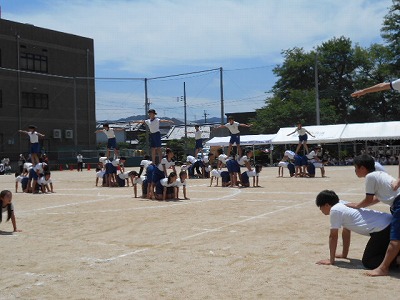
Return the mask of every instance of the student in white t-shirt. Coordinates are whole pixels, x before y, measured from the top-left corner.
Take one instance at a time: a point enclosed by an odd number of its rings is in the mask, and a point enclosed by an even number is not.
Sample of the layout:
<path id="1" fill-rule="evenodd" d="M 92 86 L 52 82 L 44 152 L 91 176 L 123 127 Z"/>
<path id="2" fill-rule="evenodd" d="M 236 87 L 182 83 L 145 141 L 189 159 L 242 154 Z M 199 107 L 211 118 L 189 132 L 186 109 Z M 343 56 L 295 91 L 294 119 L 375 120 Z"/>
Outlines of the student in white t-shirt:
<path id="1" fill-rule="evenodd" d="M 34 165 L 35 165 L 40 162 L 39 161 L 39 155 L 41 152 L 39 141 L 39 137 L 45 137 L 45 135 L 40 133 L 36 131 L 36 126 L 32 125 L 28 125 L 28 131 L 20 130 L 18 131 L 21 133 L 27 134 L 29 136 L 30 140 L 30 150 L 31 160 L 33 164 Z"/>
<path id="2" fill-rule="evenodd" d="M 351 208 L 345 205 L 345 202 L 341 201 L 334 191 L 324 190 L 317 195 L 316 200 L 316 204 L 320 209 L 323 214 L 330 216 L 330 228 L 329 242 L 330 258 L 316 262 L 317 264 L 326 265 L 335 265 L 335 258 L 347 258 L 350 246 L 351 230 L 362 235 L 369 236 L 370 238 L 365 248 L 362 260 L 363 265 L 369 269 L 374 269 L 378 267 L 384 259 L 386 251 L 390 241 L 390 233 L 392 216 L 387 213 L 363 208 L 359 209 Z M 343 249 L 341 253 L 337 252 L 338 234 L 340 228 L 342 228 Z"/>
<path id="3" fill-rule="evenodd" d="M 181 171 L 179 174 L 179 179 L 178 177 L 175 183 L 176 189 L 176 196 L 175 198 L 179 200 L 179 188 L 182 187 L 184 199 L 186 200 L 190 200 L 191 199 L 187 197 L 186 189 L 187 183 L 187 176 L 188 178 L 186 171 Z"/>
<path id="4" fill-rule="evenodd" d="M 13 232 L 21 232 L 21 230 L 17 229 L 15 213 L 14 212 L 14 207 L 12 201 L 12 195 L 11 191 L 7 190 L 2 190 L 0 193 L 0 210 L 1 208 L 0 215 L 0 222 L 1 224 L 3 217 L 2 219 L 3 212 L 7 212 L 7 217 L 6 221 L 11 220 L 13 227 Z"/>
<path id="5" fill-rule="evenodd" d="M 107 142 L 107 157 L 110 158 L 110 151 L 113 151 L 114 153 L 114 158 L 117 158 L 119 154 L 119 151 L 116 140 L 115 131 L 123 131 L 126 129 L 122 128 L 111 128 L 108 123 L 104 123 L 103 125 L 103 129 L 101 129 L 94 132 L 96 133 L 103 132 L 107 137 L 108 141 Z"/>
<path id="6" fill-rule="evenodd" d="M 297 132 L 298 134 L 299 142 L 295 152 L 297 154 L 301 147 L 303 145 L 307 155 L 309 151 L 307 144 L 308 136 L 307 134 L 315 138 L 315 136 L 313 135 L 308 131 L 304 128 L 302 126 L 301 122 L 298 122 L 297 127 L 294 131 L 286 135 L 288 136 L 293 134 Z"/>
<path id="7" fill-rule="evenodd" d="M 367 94 L 372 93 L 389 90 L 395 90 L 400 91 L 400 79 L 396 79 L 396 80 L 389 82 L 383 82 L 357 91 L 351 94 L 352 97 L 358 98 Z M 393 189 L 397 190 L 400 186 L 400 165 L 399 163 L 399 168 L 397 181 L 393 182 L 392 185 Z M 400 157 L 399 155 L 399 159 L 400 161 Z"/>

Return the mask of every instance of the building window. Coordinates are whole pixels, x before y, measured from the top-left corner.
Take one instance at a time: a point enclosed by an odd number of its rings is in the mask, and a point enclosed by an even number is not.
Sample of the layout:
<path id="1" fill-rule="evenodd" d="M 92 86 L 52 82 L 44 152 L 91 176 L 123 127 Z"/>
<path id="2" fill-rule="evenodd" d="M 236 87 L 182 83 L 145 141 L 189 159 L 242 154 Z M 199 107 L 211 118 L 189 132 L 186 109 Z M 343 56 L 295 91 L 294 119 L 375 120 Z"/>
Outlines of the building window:
<path id="1" fill-rule="evenodd" d="M 20 64 L 21 70 L 31 71 L 35 72 L 46 73 L 48 72 L 48 60 L 47 56 L 23 52 L 23 53 L 20 54 Z"/>
<path id="2" fill-rule="evenodd" d="M 22 107 L 27 108 L 44 109 L 48 109 L 49 107 L 48 94 L 36 93 L 31 93 L 23 92 L 22 95 Z"/>

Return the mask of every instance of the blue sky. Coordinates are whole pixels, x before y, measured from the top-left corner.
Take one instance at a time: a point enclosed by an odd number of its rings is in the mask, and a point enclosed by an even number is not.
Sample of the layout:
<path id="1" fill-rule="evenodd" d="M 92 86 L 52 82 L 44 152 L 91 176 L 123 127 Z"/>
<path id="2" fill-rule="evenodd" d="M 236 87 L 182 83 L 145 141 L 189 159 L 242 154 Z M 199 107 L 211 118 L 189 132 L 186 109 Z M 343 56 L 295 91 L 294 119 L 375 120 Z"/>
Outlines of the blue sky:
<path id="1" fill-rule="evenodd" d="M 96 77 L 127 78 L 150 78 L 220 68 L 224 69 L 224 112 L 252 111 L 263 106 L 268 92 L 276 80 L 271 70 L 282 61 L 281 51 L 295 47 L 302 47 L 307 51 L 334 37 L 344 36 L 365 47 L 375 43 L 382 43 L 380 31 L 384 17 L 392 4 L 391 0 L 203 0 L 111 0 L 0 0 L 2 18 L 14 21 L 92 38 L 95 45 L 95 65 Z M 183 118 L 183 102 L 177 100 L 183 93 L 183 81 L 186 85 L 188 120 L 204 119 L 204 111 L 208 117 L 219 117 L 221 113 L 220 107 L 219 72 L 214 71 L 187 76 L 149 81 L 148 95 L 152 108 L 157 109 L 159 117 L 172 117 Z M 144 113 L 144 84 L 142 80 L 96 80 L 96 119 L 116 119 Z"/>

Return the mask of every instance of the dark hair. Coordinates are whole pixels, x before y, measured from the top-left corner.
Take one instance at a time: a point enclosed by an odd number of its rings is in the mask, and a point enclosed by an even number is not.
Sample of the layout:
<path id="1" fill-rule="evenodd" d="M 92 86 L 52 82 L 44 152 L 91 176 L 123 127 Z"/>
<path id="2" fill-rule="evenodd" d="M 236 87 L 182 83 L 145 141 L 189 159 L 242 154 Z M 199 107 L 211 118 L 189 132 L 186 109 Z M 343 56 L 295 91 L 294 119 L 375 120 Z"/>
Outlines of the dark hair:
<path id="1" fill-rule="evenodd" d="M 260 173 L 262 169 L 262 165 L 258 164 L 256 166 L 255 164 L 255 169 L 256 173 Z"/>
<path id="2" fill-rule="evenodd" d="M 150 159 L 150 155 L 145 155 L 144 158 L 145 160 L 149 160 Z"/>
<path id="3" fill-rule="evenodd" d="M 368 173 L 375 171 L 375 162 L 373 157 L 369 155 L 365 154 L 357 156 L 354 159 L 354 165 L 358 167 L 365 167 L 368 171 Z"/>
<path id="4" fill-rule="evenodd" d="M 130 176 L 138 176 L 139 174 L 135 171 L 131 171 L 127 174 Z"/>
<path id="5" fill-rule="evenodd" d="M 126 162 L 126 157 L 120 157 L 120 160 L 125 160 Z"/>
<path id="6" fill-rule="evenodd" d="M 0 206 L 2 209 L 3 205 L 3 199 L 9 192 L 11 195 L 11 191 L 8 190 L 4 190 L 0 192 Z M 12 213 L 11 204 L 10 202 L 7 206 L 7 219 L 6 221 L 10 220 Z M 0 224 L 2 221 L 2 214 L 0 211 Z"/>
<path id="7" fill-rule="evenodd" d="M 179 177 L 181 180 L 183 175 L 187 175 L 186 171 L 182 171 L 184 170 L 180 171 L 179 176 Z"/>
<path id="8" fill-rule="evenodd" d="M 326 205 L 324 204 L 330 204 L 328 205 L 333 206 L 339 202 L 339 198 L 335 192 L 331 190 L 323 190 L 317 195 L 316 200 L 316 205 L 319 207 Z"/>
<path id="9" fill-rule="evenodd" d="M 215 154 L 211 152 L 210 153 L 209 151 L 208 156 L 213 156 Z"/>
<path id="10" fill-rule="evenodd" d="M 193 127 L 198 128 L 199 128 L 199 124 L 198 126 L 197 124 Z"/>
<path id="11" fill-rule="evenodd" d="M 104 157 L 105 155 L 105 153 L 104 152 L 100 152 L 99 155 L 100 157 Z"/>
<path id="12" fill-rule="evenodd" d="M 108 123 L 104 123 L 103 126 L 104 127 L 109 127 L 109 124 Z"/>
<path id="13" fill-rule="evenodd" d="M 50 171 L 46 171 L 45 173 L 44 171 L 44 176 L 48 176 L 47 175 L 51 176 L 51 172 Z"/>
<path id="14" fill-rule="evenodd" d="M 173 177 L 177 177 L 177 174 L 175 172 L 171 172 L 168 176 L 167 179 L 168 177 L 168 184 L 172 183 L 171 182 L 171 178 Z"/>
<path id="15" fill-rule="evenodd" d="M 29 124 L 28 129 L 36 129 L 36 126 L 34 125 L 30 125 Z"/>
<path id="16" fill-rule="evenodd" d="M 220 149 L 217 149 L 217 153 L 219 154 L 223 154 L 224 152 L 222 148 L 218 148 Z"/>
<path id="17" fill-rule="evenodd" d="M 228 116 L 228 120 L 234 120 L 234 117 L 232 116 Z"/>

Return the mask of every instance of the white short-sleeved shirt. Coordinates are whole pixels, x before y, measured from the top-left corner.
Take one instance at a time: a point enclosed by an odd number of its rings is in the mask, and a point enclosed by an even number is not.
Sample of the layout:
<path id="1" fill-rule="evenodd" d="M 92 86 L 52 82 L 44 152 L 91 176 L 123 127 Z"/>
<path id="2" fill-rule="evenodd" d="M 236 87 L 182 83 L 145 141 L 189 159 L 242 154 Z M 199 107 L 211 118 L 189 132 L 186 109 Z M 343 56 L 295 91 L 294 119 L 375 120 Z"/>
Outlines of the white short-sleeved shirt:
<path id="1" fill-rule="evenodd" d="M 195 140 L 198 140 L 202 138 L 202 132 L 200 129 L 199 131 L 195 131 Z"/>
<path id="2" fill-rule="evenodd" d="M 383 165 L 378 162 L 375 162 L 375 171 L 379 171 L 386 172 L 385 167 L 384 169 Z"/>
<path id="3" fill-rule="evenodd" d="M 120 159 L 115 159 L 112 161 L 112 165 L 115 167 L 123 165 L 123 161 L 122 163 Z"/>
<path id="4" fill-rule="evenodd" d="M 284 154 L 286 156 L 290 158 L 291 159 L 293 159 L 295 155 L 295 153 L 294 152 L 290 150 L 286 150 Z"/>
<path id="5" fill-rule="evenodd" d="M 245 166 L 247 161 L 248 163 L 249 161 L 249 159 L 246 155 L 239 158 L 241 159 L 238 160 L 238 164 L 242 166 Z"/>
<path id="6" fill-rule="evenodd" d="M 149 119 L 145 120 L 146 125 L 148 126 L 151 133 L 155 133 L 159 131 L 160 121 L 160 119 L 159 118 L 155 118 L 153 119 Z"/>
<path id="7" fill-rule="evenodd" d="M 201 160 L 202 160 L 202 162 L 206 164 L 209 163 L 209 157 L 210 156 L 206 155 L 204 156 L 203 156 Z"/>
<path id="8" fill-rule="evenodd" d="M 45 176 L 43 176 L 41 177 L 37 180 L 37 183 L 40 185 L 44 185 L 52 183 L 52 181 L 50 177 L 47 181 L 45 178 Z"/>
<path id="9" fill-rule="evenodd" d="M 186 161 L 191 163 L 192 164 L 193 164 L 197 161 L 195 157 L 190 155 L 188 155 Z"/>
<path id="10" fill-rule="evenodd" d="M 77 158 L 77 162 L 82 162 L 83 160 L 83 156 L 82 155 L 78 155 Z"/>
<path id="11" fill-rule="evenodd" d="M 170 167 L 175 166 L 175 162 L 173 161 L 168 161 L 166 157 L 164 157 L 161 161 L 161 162 L 158 166 L 159 170 L 163 172 L 164 172 L 163 166 L 164 164 L 167 171 Z"/>
<path id="12" fill-rule="evenodd" d="M 280 161 L 278 164 L 279 167 L 283 167 L 287 168 L 289 163 L 290 162 L 284 161 Z"/>
<path id="13" fill-rule="evenodd" d="M 38 143 L 39 141 L 39 137 L 37 132 L 35 131 L 33 132 L 28 132 L 29 137 L 30 139 L 30 143 Z"/>
<path id="14" fill-rule="evenodd" d="M 306 134 L 306 129 L 302 127 L 303 128 L 296 128 L 296 132 L 297 131 L 299 136 L 302 136 Z"/>
<path id="15" fill-rule="evenodd" d="M 103 131 L 106 135 L 108 139 L 113 138 L 115 138 L 115 133 L 113 129 L 111 128 L 107 129 L 109 130 L 103 129 Z"/>
<path id="16" fill-rule="evenodd" d="M 119 178 L 124 180 L 129 178 L 129 172 L 125 172 L 118 174 Z"/>
<path id="17" fill-rule="evenodd" d="M 25 164 L 24 162 L 23 168 L 29 171 L 33 166 L 33 164 L 28 162 L 26 162 Z"/>
<path id="18" fill-rule="evenodd" d="M 22 180 L 22 179 L 27 178 L 29 177 L 18 175 L 20 176 L 15 177 L 15 182 L 20 182 L 21 184 Z"/>
<path id="19" fill-rule="evenodd" d="M 39 163 L 37 164 L 32 168 L 37 172 L 42 173 L 43 173 L 45 165 L 46 166 L 48 165 L 45 163 Z"/>
<path id="20" fill-rule="evenodd" d="M 103 170 L 99 170 L 101 171 L 96 172 L 96 176 L 99 178 L 103 178 L 103 177 L 105 173 L 105 171 Z"/>
<path id="21" fill-rule="evenodd" d="M 108 158 L 106 157 L 99 157 L 99 162 L 104 163 L 102 164 L 106 164 L 108 160 Z"/>
<path id="22" fill-rule="evenodd" d="M 144 170 L 146 170 L 149 165 L 152 164 L 152 161 L 148 160 L 143 160 L 140 162 L 140 166 L 143 167 Z"/>
<path id="23" fill-rule="evenodd" d="M 180 187 L 184 186 L 185 188 L 187 185 L 187 181 L 186 179 L 183 183 L 179 177 L 175 182 L 175 186 Z"/>
<path id="24" fill-rule="evenodd" d="M 175 182 L 171 183 L 168 183 L 168 178 L 164 178 L 160 180 L 160 184 L 164 187 L 171 187 L 175 186 Z"/>
<path id="25" fill-rule="evenodd" d="M 340 202 L 332 207 L 330 213 L 330 217 L 331 229 L 338 229 L 342 227 L 346 228 L 359 234 L 368 236 L 370 233 L 382 231 L 384 229 L 390 224 L 392 217 L 390 214 L 378 211 L 368 209 L 364 208 L 358 209 L 351 208 Z"/>
<path id="26" fill-rule="evenodd" d="M 224 125 L 229 129 L 229 130 L 231 134 L 238 134 L 240 133 L 239 128 L 239 123 L 237 122 L 233 122 L 231 125 L 229 122 Z"/>
<path id="27" fill-rule="evenodd" d="M 225 154 L 221 154 L 218 156 L 218 160 L 222 162 L 224 164 L 226 164 L 226 161 L 229 160 L 228 156 Z"/>
<path id="28" fill-rule="evenodd" d="M 2 213 L 5 212 L 7 212 L 7 205 L 6 207 L 2 207 Z M 11 205 L 11 210 L 14 211 L 14 206 L 12 202 Z"/>
<path id="29" fill-rule="evenodd" d="M 400 91 L 400 79 L 398 79 L 390 83 L 390 86 L 392 90 L 396 90 Z"/>
<path id="30" fill-rule="evenodd" d="M 395 198 L 400 195 L 400 189 L 393 191 L 391 184 L 395 180 L 392 176 L 385 172 L 379 171 L 375 171 L 366 175 L 365 185 L 366 187 L 365 193 L 369 195 L 374 195 L 382 202 L 389 205 L 392 205 Z"/>
<path id="31" fill-rule="evenodd" d="M 314 159 L 316 155 L 315 151 L 313 150 L 307 154 L 306 157 L 310 160 L 314 160 Z"/>

